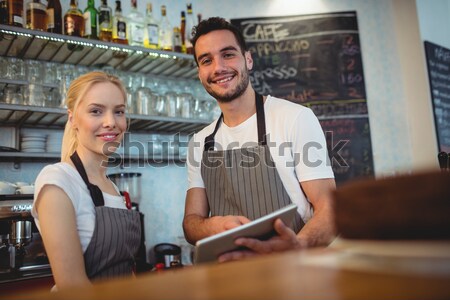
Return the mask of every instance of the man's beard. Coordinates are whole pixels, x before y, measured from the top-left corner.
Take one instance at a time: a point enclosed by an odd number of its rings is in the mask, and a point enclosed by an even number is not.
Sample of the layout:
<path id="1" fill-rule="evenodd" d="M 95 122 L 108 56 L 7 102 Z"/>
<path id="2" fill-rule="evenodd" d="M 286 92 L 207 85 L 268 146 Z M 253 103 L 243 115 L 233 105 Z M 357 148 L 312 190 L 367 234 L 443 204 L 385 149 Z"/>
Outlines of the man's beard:
<path id="1" fill-rule="evenodd" d="M 241 73 L 242 77 L 240 81 L 234 90 L 231 90 L 221 95 L 215 92 L 211 89 L 206 91 L 212 96 L 219 102 L 222 103 L 228 103 L 239 97 L 243 95 L 249 84 L 249 72 L 248 70 L 245 66 Z"/>

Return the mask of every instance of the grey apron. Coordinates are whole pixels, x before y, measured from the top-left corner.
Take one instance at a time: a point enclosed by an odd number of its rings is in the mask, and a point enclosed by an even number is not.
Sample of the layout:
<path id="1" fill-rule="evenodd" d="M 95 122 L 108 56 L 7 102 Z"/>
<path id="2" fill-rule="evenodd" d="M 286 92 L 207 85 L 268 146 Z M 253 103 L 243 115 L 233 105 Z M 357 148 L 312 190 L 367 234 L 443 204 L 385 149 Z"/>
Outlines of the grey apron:
<path id="1" fill-rule="evenodd" d="M 82 163 L 76 152 L 70 157 L 88 187 L 95 206 L 95 226 L 92 238 L 84 254 L 85 266 L 86 272 L 89 279 L 94 280 L 120 277 L 132 275 L 135 263 L 135 256 L 139 249 L 141 238 L 141 234 L 140 217 L 139 212 L 134 210 L 105 207 L 102 192 L 98 187 L 90 183 Z"/>
<path id="2" fill-rule="evenodd" d="M 211 216 L 242 215 L 251 220 L 256 219 L 288 205 L 292 202 L 284 187 L 276 168 L 267 145 L 263 97 L 257 93 L 255 97 L 258 134 L 258 145 L 252 147 L 228 150 L 214 150 L 214 138 L 222 122 L 223 114 L 219 118 L 212 134 L 206 137 L 202 159 L 201 174 L 205 185 Z M 292 224 L 287 224 L 297 233 L 305 225 L 298 212 Z"/>

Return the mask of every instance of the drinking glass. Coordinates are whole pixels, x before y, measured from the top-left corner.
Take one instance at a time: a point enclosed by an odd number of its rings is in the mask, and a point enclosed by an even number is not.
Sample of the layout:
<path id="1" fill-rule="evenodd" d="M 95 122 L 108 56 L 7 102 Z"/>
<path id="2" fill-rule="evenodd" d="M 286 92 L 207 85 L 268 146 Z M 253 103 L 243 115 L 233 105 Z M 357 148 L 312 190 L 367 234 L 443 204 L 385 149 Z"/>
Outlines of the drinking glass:
<path id="1" fill-rule="evenodd" d="M 8 74 L 9 62 L 8 58 L 1 56 L 0 57 L 0 78 L 4 78 L 8 79 Z"/>
<path id="2" fill-rule="evenodd" d="M 153 100 L 152 101 L 152 111 L 154 115 L 164 116 L 166 113 L 165 98 L 155 93 L 152 93 Z"/>
<path id="3" fill-rule="evenodd" d="M 58 63 L 50 62 L 45 62 L 43 63 L 45 70 L 43 78 L 43 83 L 48 84 L 57 84 L 59 83 L 58 72 L 59 68 L 59 64 Z"/>
<path id="4" fill-rule="evenodd" d="M 60 65 L 60 82 L 59 93 L 61 96 L 60 103 L 59 107 L 66 108 L 65 100 L 66 94 L 72 80 L 76 78 L 76 69 L 74 65 L 67 64 L 64 64 Z"/>
<path id="5" fill-rule="evenodd" d="M 135 94 L 134 94 L 137 110 L 137 114 L 148 115 L 152 114 L 152 110 L 153 110 L 151 105 L 152 97 L 152 93 L 150 89 L 144 86 L 140 86 L 142 87 L 137 88 Z"/>
<path id="6" fill-rule="evenodd" d="M 30 83 L 26 88 L 24 93 L 24 97 L 26 100 L 26 104 L 36 106 L 44 106 L 45 99 L 44 98 L 44 91 L 42 86 L 38 84 Z"/>
<path id="7" fill-rule="evenodd" d="M 26 79 L 26 75 L 24 62 L 22 59 L 11 57 L 13 58 L 9 58 L 9 60 L 7 70 L 5 77 L 5 78 L 13 80 L 24 80 Z"/>
<path id="8" fill-rule="evenodd" d="M 192 94 L 184 92 L 185 93 L 179 93 L 178 96 L 180 108 L 180 113 L 181 117 L 185 118 L 189 118 L 193 117 L 192 109 L 193 103 L 193 98 Z"/>
<path id="9" fill-rule="evenodd" d="M 3 102 L 10 104 L 15 104 L 24 105 L 23 90 L 22 86 L 10 85 L 8 85 L 8 86 L 4 88 L 3 95 Z"/>
<path id="10" fill-rule="evenodd" d="M 176 117 L 180 116 L 180 105 L 178 95 L 173 91 L 169 91 L 165 93 L 164 98 L 165 96 L 166 115 L 169 117 Z"/>
<path id="11" fill-rule="evenodd" d="M 42 64 L 40 61 L 30 60 L 26 60 L 25 63 L 26 68 L 27 80 L 31 83 L 41 83 L 43 78 L 43 73 L 44 75 Z"/>

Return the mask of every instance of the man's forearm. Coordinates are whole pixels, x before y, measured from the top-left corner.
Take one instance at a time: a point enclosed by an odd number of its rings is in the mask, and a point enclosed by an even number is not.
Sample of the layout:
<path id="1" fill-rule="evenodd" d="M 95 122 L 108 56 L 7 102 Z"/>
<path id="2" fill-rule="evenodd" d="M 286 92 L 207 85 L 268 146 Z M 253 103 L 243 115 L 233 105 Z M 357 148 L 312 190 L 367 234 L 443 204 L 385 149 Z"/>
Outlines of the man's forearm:
<path id="1" fill-rule="evenodd" d="M 334 222 L 334 218 L 331 207 L 319 212 L 315 212 L 313 217 L 309 220 L 298 234 L 298 238 L 306 243 L 308 247 L 328 246 L 332 242 L 336 236 L 336 231 Z"/>
<path id="2" fill-rule="evenodd" d="M 183 228 L 186 240 L 190 243 L 194 245 L 197 241 L 201 239 L 211 235 L 209 228 L 205 223 L 207 223 L 207 218 L 202 217 L 198 215 L 192 214 L 184 217 L 183 224 Z"/>

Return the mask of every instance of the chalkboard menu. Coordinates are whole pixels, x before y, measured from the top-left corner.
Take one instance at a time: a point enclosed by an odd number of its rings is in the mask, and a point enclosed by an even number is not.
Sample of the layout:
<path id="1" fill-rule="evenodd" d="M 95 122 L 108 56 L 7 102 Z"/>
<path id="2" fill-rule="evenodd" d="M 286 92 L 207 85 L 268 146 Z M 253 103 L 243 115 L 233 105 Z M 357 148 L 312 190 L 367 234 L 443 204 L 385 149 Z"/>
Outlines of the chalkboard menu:
<path id="1" fill-rule="evenodd" d="M 438 142 L 439 151 L 450 152 L 450 50 L 432 43 L 425 41 L 425 48 L 432 101 L 433 105 L 435 124 Z"/>
<path id="2" fill-rule="evenodd" d="M 346 12 L 293 16 L 232 19 L 231 22 L 242 30 L 255 64 L 251 73 L 251 82 L 256 91 L 264 95 L 268 94 L 295 102 L 311 108 L 318 117 L 327 138 L 328 148 L 336 178 L 338 184 L 357 177 L 373 176 L 373 162 L 364 78 L 356 12 Z"/>

